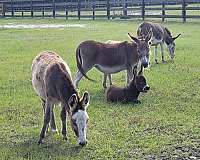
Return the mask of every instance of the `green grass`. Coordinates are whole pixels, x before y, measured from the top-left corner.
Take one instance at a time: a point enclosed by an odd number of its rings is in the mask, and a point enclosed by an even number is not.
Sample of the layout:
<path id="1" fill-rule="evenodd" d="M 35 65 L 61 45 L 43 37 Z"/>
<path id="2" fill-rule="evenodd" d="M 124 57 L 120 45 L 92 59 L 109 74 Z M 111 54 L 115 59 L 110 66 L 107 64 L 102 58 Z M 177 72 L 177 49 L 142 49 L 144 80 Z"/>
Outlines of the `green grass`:
<path id="1" fill-rule="evenodd" d="M 40 52 L 44 50 L 53 50 L 60 54 L 68 63 L 74 76 L 77 69 L 75 59 L 75 49 L 81 41 L 92 39 L 100 41 L 105 41 L 109 39 L 120 40 L 128 40 L 127 32 L 135 33 L 140 21 L 114 21 L 100 20 L 90 21 L 84 20 L 78 21 L 74 20 L 64 21 L 66 20 L 38 19 L 0 19 L 0 25 L 9 23 L 20 24 L 80 24 L 85 24 L 87 28 L 44 29 L 1 29 L 0 32 L 0 139 L 0 159 L 76 159 L 176 159 L 181 158 L 185 159 L 191 156 L 200 156 L 200 126 L 199 121 L 200 111 L 199 107 L 200 97 L 200 45 L 200 32 L 199 30 L 200 22 L 182 23 L 174 22 L 162 23 L 172 31 L 175 36 L 179 33 L 183 35 L 176 41 L 175 63 L 170 63 L 167 51 L 166 54 L 167 64 L 160 63 L 156 65 L 153 60 L 153 53 L 151 56 L 151 68 L 144 73 L 151 88 L 148 93 L 140 95 L 141 104 L 137 105 L 116 103 L 112 104 L 106 103 L 104 96 L 104 91 L 101 84 L 101 73 L 94 69 L 87 74 L 92 78 L 95 78 L 99 83 L 94 83 L 83 79 L 80 83 L 80 90 L 81 94 L 87 89 L 91 95 L 91 101 L 88 108 L 88 112 L 90 119 L 88 129 L 88 145 L 83 148 L 78 147 L 77 141 L 73 133 L 69 124 L 68 125 L 69 142 L 62 141 L 61 134 L 56 135 L 48 134 L 43 145 L 38 146 L 37 142 L 43 122 L 43 113 L 39 98 L 36 95 L 32 88 L 31 81 L 31 67 L 32 59 Z M 113 81 L 115 85 L 125 86 L 125 72 L 121 73 L 114 75 Z M 60 132 L 60 119 L 59 117 L 60 107 L 56 107 L 56 120 Z"/>

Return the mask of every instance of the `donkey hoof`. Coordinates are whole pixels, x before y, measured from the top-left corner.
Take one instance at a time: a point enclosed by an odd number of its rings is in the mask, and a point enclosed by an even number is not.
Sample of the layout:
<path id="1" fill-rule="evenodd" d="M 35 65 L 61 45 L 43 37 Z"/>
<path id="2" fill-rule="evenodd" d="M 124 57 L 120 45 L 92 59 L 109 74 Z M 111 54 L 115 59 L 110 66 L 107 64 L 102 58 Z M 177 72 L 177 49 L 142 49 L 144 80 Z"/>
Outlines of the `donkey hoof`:
<path id="1" fill-rule="evenodd" d="M 141 104 L 141 101 L 139 100 L 134 100 L 133 103 L 137 104 Z"/>
<path id="2" fill-rule="evenodd" d="M 59 132 L 55 129 L 53 129 L 50 131 L 54 134 L 57 134 Z"/>
<path id="3" fill-rule="evenodd" d="M 158 64 L 158 60 L 155 60 L 155 63 Z"/>
<path id="4" fill-rule="evenodd" d="M 68 141 L 68 137 L 65 135 L 63 135 L 63 140 Z"/>
<path id="5" fill-rule="evenodd" d="M 43 139 L 39 139 L 38 144 L 39 145 L 43 144 L 44 142 L 44 140 Z"/>

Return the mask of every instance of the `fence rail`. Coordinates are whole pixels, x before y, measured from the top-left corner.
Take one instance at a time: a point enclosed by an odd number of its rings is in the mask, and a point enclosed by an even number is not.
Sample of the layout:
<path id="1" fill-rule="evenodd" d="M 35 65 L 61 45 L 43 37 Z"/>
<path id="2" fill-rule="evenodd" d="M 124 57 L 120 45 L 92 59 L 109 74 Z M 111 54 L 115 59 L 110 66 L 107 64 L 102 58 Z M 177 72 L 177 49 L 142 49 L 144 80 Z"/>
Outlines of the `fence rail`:
<path id="1" fill-rule="evenodd" d="M 91 19 L 100 18 L 108 18 L 106 19 L 115 18 L 122 18 L 126 19 L 131 18 L 142 18 L 143 20 L 146 18 L 161 18 L 163 22 L 167 18 L 181 18 L 185 22 L 189 18 L 200 18 L 200 0 L 3 0 L 5 1 L 0 0 L 0 11 L 1 17 L 36 17 L 66 17 L 66 19 L 69 17 L 77 17 L 78 19 L 83 18 L 93 18 Z M 193 12 L 189 15 L 188 12 Z M 166 13 L 170 11 L 170 14 Z"/>

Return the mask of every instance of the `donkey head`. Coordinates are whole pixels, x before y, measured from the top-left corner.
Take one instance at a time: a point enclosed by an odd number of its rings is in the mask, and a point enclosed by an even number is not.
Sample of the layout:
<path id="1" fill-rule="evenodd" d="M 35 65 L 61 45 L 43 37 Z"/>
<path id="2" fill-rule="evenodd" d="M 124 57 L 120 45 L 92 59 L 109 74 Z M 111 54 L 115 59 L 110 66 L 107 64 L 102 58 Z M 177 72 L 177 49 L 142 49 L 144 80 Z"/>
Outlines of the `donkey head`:
<path id="1" fill-rule="evenodd" d="M 169 52 L 171 59 L 174 59 L 175 43 L 174 41 L 182 34 L 180 34 L 178 35 L 177 36 L 172 38 L 171 43 L 170 43 L 167 45 L 169 50 Z"/>
<path id="2" fill-rule="evenodd" d="M 168 47 L 169 53 L 172 60 L 174 59 L 175 44 L 175 40 L 182 34 L 178 34 L 178 35 L 174 37 L 173 38 L 171 33 L 165 26 L 166 35 L 167 39 L 166 37 L 166 41 L 165 41 Z"/>
<path id="3" fill-rule="evenodd" d="M 86 109 L 89 103 L 90 97 L 88 92 L 85 92 L 82 98 L 80 100 L 75 93 L 70 98 L 68 102 L 68 104 L 71 110 L 72 115 L 71 118 L 71 124 L 73 129 L 75 133 L 78 138 L 78 141 L 79 145 L 83 146 L 87 144 L 86 133 L 87 127 L 87 123 L 89 119 L 89 117 L 86 111 Z"/>
<path id="4" fill-rule="evenodd" d="M 149 59 L 150 51 L 150 42 L 152 35 L 152 29 L 150 29 L 149 32 L 146 37 L 143 38 L 145 39 L 139 39 L 135 37 L 131 36 L 128 32 L 129 37 L 137 44 L 137 51 L 139 58 L 139 60 L 144 67 L 145 68 L 149 67 L 150 63 L 150 57 Z"/>
<path id="5" fill-rule="evenodd" d="M 137 68 L 136 66 L 133 70 L 133 74 L 134 76 L 133 81 L 135 86 L 139 92 L 147 92 L 150 88 L 147 83 L 146 80 L 146 79 L 143 75 L 143 66 L 141 66 L 141 70 L 137 73 Z"/>

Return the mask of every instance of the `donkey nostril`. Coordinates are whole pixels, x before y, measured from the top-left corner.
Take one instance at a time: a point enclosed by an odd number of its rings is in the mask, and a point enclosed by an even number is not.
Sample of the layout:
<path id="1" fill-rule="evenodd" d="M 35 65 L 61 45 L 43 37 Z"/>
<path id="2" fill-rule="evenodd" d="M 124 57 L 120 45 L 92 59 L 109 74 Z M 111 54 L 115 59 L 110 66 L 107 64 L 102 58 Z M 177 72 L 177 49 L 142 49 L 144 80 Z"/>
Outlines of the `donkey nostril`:
<path id="1" fill-rule="evenodd" d="M 79 145 L 83 147 L 84 146 L 87 144 L 87 140 L 86 142 L 79 142 Z"/>
<path id="2" fill-rule="evenodd" d="M 148 63 L 143 63 L 142 66 L 143 64 L 144 68 L 147 68 L 148 67 Z"/>
<path id="3" fill-rule="evenodd" d="M 150 88 L 151 87 L 147 86 L 146 85 L 145 90 L 149 90 Z"/>

